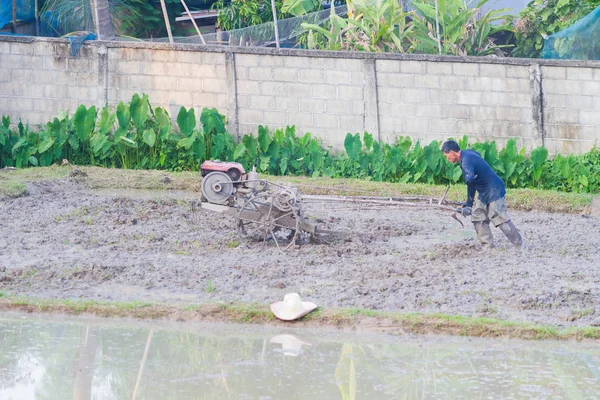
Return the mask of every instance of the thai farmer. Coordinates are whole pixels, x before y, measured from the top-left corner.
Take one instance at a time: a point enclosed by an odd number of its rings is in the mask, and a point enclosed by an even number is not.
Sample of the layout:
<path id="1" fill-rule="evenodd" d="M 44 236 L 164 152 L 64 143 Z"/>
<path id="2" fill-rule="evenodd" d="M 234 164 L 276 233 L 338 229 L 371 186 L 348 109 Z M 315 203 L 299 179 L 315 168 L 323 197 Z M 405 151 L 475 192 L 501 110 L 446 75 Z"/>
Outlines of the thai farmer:
<path id="1" fill-rule="evenodd" d="M 467 200 L 456 210 L 464 216 L 470 216 L 478 238 L 483 248 L 493 248 L 493 237 L 489 222 L 501 230 L 515 247 L 521 247 L 523 242 L 521 236 L 507 214 L 505 199 L 506 190 L 503 180 L 498 176 L 484 159 L 475 150 L 461 150 L 457 142 L 449 139 L 443 143 L 442 150 L 448 161 L 452 163 L 459 162 L 467 185 Z M 474 203 L 475 191 L 479 195 Z"/>

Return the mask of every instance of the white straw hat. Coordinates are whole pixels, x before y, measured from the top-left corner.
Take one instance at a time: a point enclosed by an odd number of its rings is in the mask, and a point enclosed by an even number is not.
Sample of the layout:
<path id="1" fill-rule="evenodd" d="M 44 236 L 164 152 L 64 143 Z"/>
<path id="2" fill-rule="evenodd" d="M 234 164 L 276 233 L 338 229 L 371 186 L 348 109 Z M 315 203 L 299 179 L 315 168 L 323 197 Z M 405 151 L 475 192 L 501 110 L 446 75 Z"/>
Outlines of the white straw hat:
<path id="1" fill-rule="evenodd" d="M 289 321 L 300 318 L 317 308 L 317 305 L 311 302 L 302 302 L 298 293 L 287 293 L 282 301 L 271 304 L 270 308 L 276 317 L 282 320 Z"/>
<path id="2" fill-rule="evenodd" d="M 279 349 L 275 349 L 275 351 L 283 352 L 284 355 L 289 356 L 298 356 L 302 351 L 302 345 L 306 345 L 310 346 L 310 344 L 303 341 L 290 334 L 281 334 L 274 337 L 270 339 L 270 343 L 281 344 L 283 348 Z"/>

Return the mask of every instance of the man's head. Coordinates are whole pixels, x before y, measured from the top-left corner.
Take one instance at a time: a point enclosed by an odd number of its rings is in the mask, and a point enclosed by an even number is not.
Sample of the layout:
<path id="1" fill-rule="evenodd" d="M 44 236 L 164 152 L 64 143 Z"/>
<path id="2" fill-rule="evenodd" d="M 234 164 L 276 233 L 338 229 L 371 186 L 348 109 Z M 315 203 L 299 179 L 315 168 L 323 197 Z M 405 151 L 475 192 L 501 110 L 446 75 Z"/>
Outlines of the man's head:
<path id="1" fill-rule="evenodd" d="M 453 140 L 448 140 L 443 143 L 442 148 L 442 152 L 449 162 L 455 163 L 460 161 L 460 152 L 461 150 L 457 142 Z"/>

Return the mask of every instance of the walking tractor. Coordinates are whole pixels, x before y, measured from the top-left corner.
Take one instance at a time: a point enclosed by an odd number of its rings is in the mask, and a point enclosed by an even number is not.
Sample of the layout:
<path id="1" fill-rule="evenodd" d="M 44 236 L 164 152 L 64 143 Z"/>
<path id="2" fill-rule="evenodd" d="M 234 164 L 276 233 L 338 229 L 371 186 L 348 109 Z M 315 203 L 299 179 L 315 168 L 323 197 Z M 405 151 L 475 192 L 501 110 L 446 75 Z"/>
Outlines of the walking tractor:
<path id="1" fill-rule="evenodd" d="M 303 218 L 300 196 L 296 188 L 290 185 L 275 183 L 260 179 L 255 169 L 247 173 L 241 163 L 231 162 L 206 161 L 201 165 L 202 185 L 202 208 L 232 216 L 236 219 L 237 229 L 244 237 L 261 240 L 273 239 L 278 248 L 282 243 L 293 244 L 302 232 L 313 234 L 317 233 L 317 226 L 310 223 Z"/>
<path id="2" fill-rule="evenodd" d="M 338 235 L 361 235 L 369 232 L 348 232 L 325 230 L 310 222 L 303 215 L 302 202 L 316 202 L 331 210 L 335 208 L 354 209 L 359 211 L 414 207 L 432 207 L 445 210 L 454 211 L 454 209 L 443 205 L 447 191 L 437 204 L 433 204 L 433 198 L 398 198 L 358 196 L 301 196 L 296 187 L 287 184 L 270 182 L 259 178 L 255 168 L 247 173 L 239 162 L 206 161 L 201 165 L 202 185 L 201 208 L 229 215 L 235 218 L 238 232 L 246 238 L 265 241 L 272 239 L 278 248 L 285 244 L 287 248 L 298 241 L 300 234 L 309 234 L 314 237 L 321 234 Z M 453 211 L 452 217 L 462 224 Z"/>

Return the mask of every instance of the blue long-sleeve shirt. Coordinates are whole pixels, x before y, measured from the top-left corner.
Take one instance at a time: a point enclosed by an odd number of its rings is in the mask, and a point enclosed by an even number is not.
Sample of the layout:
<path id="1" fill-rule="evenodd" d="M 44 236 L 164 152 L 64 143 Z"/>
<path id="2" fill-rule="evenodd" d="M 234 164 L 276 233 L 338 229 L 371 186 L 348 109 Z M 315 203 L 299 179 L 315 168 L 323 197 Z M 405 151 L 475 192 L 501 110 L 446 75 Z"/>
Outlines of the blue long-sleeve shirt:
<path id="1" fill-rule="evenodd" d="M 475 192 L 478 192 L 478 198 L 486 205 L 505 196 L 506 192 L 505 185 L 502 179 L 498 176 L 484 159 L 475 150 L 462 150 L 460 154 L 460 163 L 464 178 L 467 185 L 467 206 L 473 206 Z"/>

